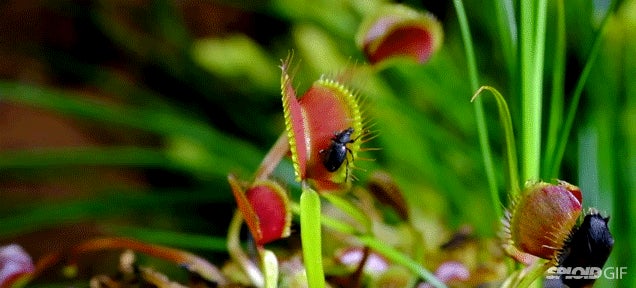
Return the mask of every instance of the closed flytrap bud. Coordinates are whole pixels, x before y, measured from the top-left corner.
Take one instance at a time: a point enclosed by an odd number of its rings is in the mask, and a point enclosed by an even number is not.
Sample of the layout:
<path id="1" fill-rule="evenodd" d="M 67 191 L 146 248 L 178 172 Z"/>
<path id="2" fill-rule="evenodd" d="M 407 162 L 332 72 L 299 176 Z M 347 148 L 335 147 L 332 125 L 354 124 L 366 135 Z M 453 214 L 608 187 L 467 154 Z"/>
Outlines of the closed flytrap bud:
<path id="1" fill-rule="evenodd" d="M 362 137 L 366 135 L 363 126 L 358 95 L 337 80 L 322 78 L 316 81 L 312 85 L 302 96 L 297 98 L 292 83 L 292 78 L 288 70 L 292 59 L 291 55 L 282 65 L 281 90 L 286 129 L 297 182 L 308 180 L 318 191 L 339 190 L 342 184 L 352 177 L 351 172 L 358 154 L 361 150 Z"/>
<path id="2" fill-rule="evenodd" d="M 544 182 L 532 182 L 528 183 L 518 199 L 513 199 L 512 209 L 507 212 L 506 227 L 506 242 L 504 246 L 506 252 L 512 257 L 525 264 L 531 264 L 537 257 L 549 260 L 556 264 L 558 260 L 558 255 L 563 249 L 570 234 L 576 223 L 582 208 L 581 204 L 582 200 L 581 192 L 579 188 L 564 181 L 559 181 L 557 185 Z"/>
<path id="3" fill-rule="evenodd" d="M 567 285 L 571 288 L 591 286 L 600 275 L 602 269 L 610 254 L 613 248 L 614 240 L 609 230 L 608 225 L 609 217 L 603 217 L 595 209 L 591 209 L 583 219 L 581 225 L 574 230 L 559 257 L 560 258 L 558 271 L 569 271 L 573 274 L 561 273 L 560 277 L 563 283 Z M 584 270 L 575 274 L 575 268 Z M 581 275 L 585 272 L 592 275 Z"/>
<path id="4" fill-rule="evenodd" d="M 431 14 L 414 10 L 409 7 L 398 4 L 392 4 L 383 6 L 364 20 L 359 29 L 356 39 L 357 46 L 364 52 L 370 63 L 375 64 L 390 57 L 405 56 L 413 59 L 420 63 L 426 63 L 440 47 L 443 41 L 443 30 L 441 25 L 435 17 Z"/>
<path id="5" fill-rule="evenodd" d="M 0 287 L 20 287 L 26 284 L 30 278 L 30 277 L 35 271 L 35 267 L 29 254 L 18 244 L 12 244 L 0 247 Z"/>
<path id="6" fill-rule="evenodd" d="M 229 175 L 228 180 L 240 211 L 257 245 L 263 245 L 290 235 L 291 217 L 291 210 L 287 193 L 278 183 L 270 180 L 262 180 L 251 184 L 245 189 L 245 185 L 239 182 L 233 175 Z"/>

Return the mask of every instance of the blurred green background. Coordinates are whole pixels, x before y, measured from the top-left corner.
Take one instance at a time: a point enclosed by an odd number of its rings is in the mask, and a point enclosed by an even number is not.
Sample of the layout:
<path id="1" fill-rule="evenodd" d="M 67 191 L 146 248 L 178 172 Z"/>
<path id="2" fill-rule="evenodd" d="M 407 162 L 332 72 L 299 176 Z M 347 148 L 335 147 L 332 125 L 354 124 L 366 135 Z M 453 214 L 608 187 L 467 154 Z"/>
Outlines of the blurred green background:
<path id="1" fill-rule="evenodd" d="M 359 23 L 380 3 L 375 1 L 281 0 L 273 1 L 3 1 L 0 5 L 0 204 L 0 244 L 19 243 L 36 259 L 49 251 L 63 249 L 97 235 L 122 235 L 196 251 L 221 264 L 227 257 L 223 240 L 235 206 L 226 178 L 229 172 L 249 178 L 284 128 L 280 91 L 280 62 L 293 49 L 299 68 L 293 81 L 300 94 L 323 74 L 333 75 L 348 67 L 368 65 L 354 42 Z M 438 220 L 452 230 L 469 223 L 480 237 L 495 237 L 499 223 L 489 197 L 480 150 L 465 56 L 452 1 L 404 1 L 408 6 L 434 14 L 444 27 L 444 46 L 423 66 L 400 58 L 380 68 L 370 69 L 353 85 L 366 100 L 366 111 L 378 136 L 364 146 L 382 148 L 364 154 L 375 161 L 359 161 L 364 171 L 355 171 L 362 184 L 371 171 L 387 170 L 402 187 L 411 209 Z M 585 207 L 594 207 L 611 217 L 610 228 L 617 242 L 608 266 L 628 266 L 628 278 L 600 283 L 599 287 L 636 287 L 634 228 L 636 215 L 633 209 L 636 175 L 636 1 L 623 1 L 609 20 L 600 51 L 583 92 L 558 178 L 582 187 Z M 507 52 L 495 11 L 504 1 L 465 1 L 482 85 L 491 85 L 503 93 L 510 105 L 515 131 L 520 131 L 520 110 Z M 608 5 L 607 1 L 566 1 L 567 53 L 563 78 L 566 109 Z M 488 99 L 484 103 L 501 196 L 504 192 L 503 139 L 494 102 Z M 552 86 L 554 17 L 548 19 L 544 91 L 547 96 Z M 286 160 L 274 174 L 291 188 L 295 187 L 291 165 Z M 547 129 L 548 99 L 546 95 L 544 125 Z"/>

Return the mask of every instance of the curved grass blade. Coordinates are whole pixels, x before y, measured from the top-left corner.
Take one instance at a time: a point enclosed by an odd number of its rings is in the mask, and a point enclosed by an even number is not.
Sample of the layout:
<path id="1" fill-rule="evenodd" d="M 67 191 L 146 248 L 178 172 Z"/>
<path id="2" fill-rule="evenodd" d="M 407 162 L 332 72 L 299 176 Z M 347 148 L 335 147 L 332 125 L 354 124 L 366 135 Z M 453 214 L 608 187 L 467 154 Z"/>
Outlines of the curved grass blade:
<path id="1" fill-rule="evenodd" d="M 501 125 L 503 126 L 505 138 L 508 169 L 508 190 L 509 196 L 513 199 L 518 195 L 520 190 L 519 186 L 517 153 L 516 151 L 515 140 L 513 130 L 512 122 L 509 110 L 505 100 L 501 94 L 494 88 L 489 86 L 482 86 L 475 94 L 472 99 L 473 101 L 480 95 L 482 91 L 487 90 L 491 92 L 495 98 L 497 103 Z M 501 203 L 498 194 L 492 194 L 492 201 L 498 201 L 495 203 Z M 496 206 L 498 210 L 498 214 L 501 218 L 503 214 L 501 206 L 497 205 Z"/>

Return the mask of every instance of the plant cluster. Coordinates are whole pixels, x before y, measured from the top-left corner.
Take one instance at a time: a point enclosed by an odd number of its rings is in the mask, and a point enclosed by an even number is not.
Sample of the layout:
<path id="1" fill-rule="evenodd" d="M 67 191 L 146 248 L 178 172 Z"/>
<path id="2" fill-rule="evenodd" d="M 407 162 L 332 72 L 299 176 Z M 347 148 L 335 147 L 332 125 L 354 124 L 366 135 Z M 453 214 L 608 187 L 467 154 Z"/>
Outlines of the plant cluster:
<path id="1" fill-rule="evenodd" d="M 61 262 L 67 278 L 78 274 L 80 256 L 102 250 L 122 250 L 117 273 L 92 276 L 90 287 L 313 287 L 528 287 L 539 284 L 551 268 L 604 267 L 615 245 L 608 215 L 593 208 L 585 209 L 585 193 L 578 186 L 557 178 L 580 98 L 592 64 L 587 64 L 577 83 L 568 115 L 562 118 L 563 84 L 557 74 L 562 73 L 565 34 L 557 34 L 555 53 L 554 91 L 550 108 L 547 143 L 542 142 L 544 60 L 546 48 L 548 2 L 517 4 L 519 23 L 512 19 L 500 29 L 519 29 L 519 36 L 503 39 L 510 80 L 516 83 L 515 109 L 520 109 L 521 123 L 514 122 L 507 98 L 493 86 L 480 85 L 473 43 L 462 1 L 454 1 L 467 67 L 470 91 L 461 99 L 470 104 L 474 118 L 464 127 L 441 127 L 408 119 L 423 119 L 399 104 L 399 97 L 377 97 L 381 90 L 392 90 L 377 75 L 386 75 L 395 86 L 408 82 L 403 98 L 409 98 L 412 89 L 422 88 L 408 71 L 446 60 L 444 25 L 433 14 L 402 4 L 384 4 L 367 7 L 352 39 L 364 63 L 350 63 L 337 73 L 326 71 L 301 92 L 296 78 L 312 79 L 303 75 L 303 61 L 320 61 L 291 49 L 280 63 L 280 134 L 264 155 L 243 156 L 258 164 L 249 172 L 203 162 L 215 158 L 199 150 L 222 150 L 222 145 L 205 139 L 225 140 L 196 122 L 149 110 L 141 118 L 127 117 L 122 121 L 141 127 L 151 120 L 148 130 L 173 135 L 171 153 L 179 159 L 194 159 L 189 171 L 195 174 L 212 169 L 223 175 L 236 207 L 221 245 L 227 249 L 228 259 L 216 264 L 188 250 L 128 237 L 102 237 L 86 241 L 65 251 L 53 251 L 35 262 L 17 243 L 0 247 L 0 283 L 2 287 L 24 287 Z M 451 205 L 437 203 L 435 190 L 420 183 L 410 185 L 408 180 L 419 177 L 438 178 L 448 169 L 437 164 L 447 162 L 459 171 L 473 171 L 452 153 L 462 149 L 462 130 L 474 131 L 479 140 L 478 159 L 482 160 L 484 176 L 468 180 L 489 187 L 484 195 L 471 194 L 452 179 L 437 179 L 450 192 Z M 420 129 L 440 142 L 456 139 L 459 149 L 449 148 L 440 156 L 426 154 L 434 149 L 411 148 L 424 143 L 412 141 L 403 130 Z M 173 280 L 168 273 L 137 262 L 138 254 L 164 260 L 184 269 L 188 275 L 186 281 Z M 450 225 L 436 209 L 464 213 L 466 218 L 483 216 L 470 224 Z M 618 5 L 612 1 L 601 24 L 587 63 L 591 63 L 599 52 L 603 28 Z M 502 124 L 495 142 L 504 148 L 501 158 L 494 156 L 487 122 Z M 571 287 L 587 287 L 595 284 L 596 278 L 571 279 L 562 274 L 557 283 Z M 72 107 L 84 114 L 82 103 L 55 96 L 52 101 L 41 105 Z M 566 13 L 563 1 L 558 1 L 554 11 L 561 25 Z M 487 92 L 495 98 L 496 110 L 484 106 L 482 94 Z M 89 117 L 115 119 L 111 110 L 96 111 Z M 205 60 L 203 52 L 215 44 L 201 42 L 194 54 Z M 375 159 L 385 149 L 391 149 L 393 160 Z M 483 200 L 486 212 L 465 209 Z M 459 119 L 467 116 L 461 112 L 438 117 Z M 163 130 L 160 121 L 174 121 L 172 129 Z M 431 212 L 424 208 L 430 203 L 413 203 L 421 199 L 431 201 Z M 435 110 L 434 103 L 424 103 L 424 109 Z M 503 194 L 497 182 L 506 182 Z M 391 125 L 377 122 L 389 118 Z M 499 120 L 494 120 L 490 112 L 496 112 Z M 412 165 L 422 160 L 429 165 Z M 308 28 L 298 34 L 313 32 Z M 547 156 L 541 159 L 544 146 Z M 565 33 L 560 25 L 556 32 Z M 442 98 L 439 103 L 453 102 Z M 463 200 L 475 196 L 478 200 Z"/>

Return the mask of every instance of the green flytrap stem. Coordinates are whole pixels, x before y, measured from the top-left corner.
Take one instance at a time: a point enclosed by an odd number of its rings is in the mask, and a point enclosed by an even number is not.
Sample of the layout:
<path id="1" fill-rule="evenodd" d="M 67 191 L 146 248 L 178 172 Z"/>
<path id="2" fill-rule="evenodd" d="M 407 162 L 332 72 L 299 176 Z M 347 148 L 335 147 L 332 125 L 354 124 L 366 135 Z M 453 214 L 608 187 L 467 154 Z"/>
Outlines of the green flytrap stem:
<path id="1" fill-rule="evenodd" d="M 236 210 L 232 219 L 228 231 L 228 242 L 227 240 L 228 251 L 230 255 L 242 268 L 255 287 L 264 287 L 265 283 L 264 277 L 262 273 L 255 263 L 252 262 L 248 255 L 244 252 L 239 240 L 241 224 L 244 223 L 240 211 Z"/>
<path id="2" fill-rule="evenodd" d="M 262 263 L 261 266 L 264 272 L 265 284 L 264 288 L 276 288 L 278 283 L 278 276 L 279 272 L 278 265 L 278 261 L 275 254 L 272 251 L 262 248 L 259 251 Z"/>
<path id="3" fill-rule="evenodd" d="M 505 280 L 501 286 L 501 288 L 524 288 L 528 287 L 538 278 L 544 275 L 544 272 L 549 268 L 553 266 L 553 262 L 543 259 L 539 259 L 531 265 L 523 269 L 518 270 L 514 272 Z"/>
<path id="4" fill-rule="evenodd" d="M 308 282 L 310 288 L 321 288 L 325 287 L 325 282 L 322 259 L 321 238 L 321 205 L 318 193 L 303 182 L 302 191 L 300 198 L 300 215 L 301 239 L 303 256 Z"/>
<path id="5" fill-rule="evenodd" d="M 553 266 L 552 262 L 542 259 L 541 258 L 521 272 L 524 272 L 519 275 L 520 279 L 519 283 L 513 287 L 520 288 L 524 288 L 528 287 L 534 283 L 536 279 L 544 275 L 544 272 L 549 268 Z"/>

